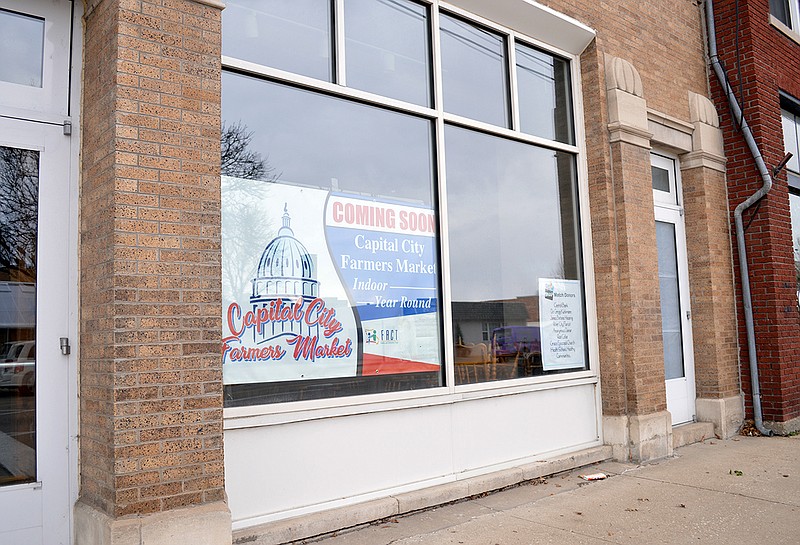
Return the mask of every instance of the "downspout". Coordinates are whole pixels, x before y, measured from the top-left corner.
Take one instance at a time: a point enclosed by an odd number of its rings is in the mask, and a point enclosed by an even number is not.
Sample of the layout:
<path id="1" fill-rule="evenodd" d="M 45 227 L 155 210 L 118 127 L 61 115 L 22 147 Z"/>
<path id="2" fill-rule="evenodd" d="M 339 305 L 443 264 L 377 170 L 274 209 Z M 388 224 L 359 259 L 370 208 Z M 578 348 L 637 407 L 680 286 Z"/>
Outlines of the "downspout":
<path id="1" fill-rule="evenodd" d="M 734 215 L 742 288 L 742 294 L 748 345 L 748 353 L 755 426 L 762 435 L 770 436 L 774 433 L 763 425 L 763 421 L 756 349 L 756 341 L 753 321 L 752 302 L 743 223 L 742 216 L 743 212 L 756 203 L 768 193 L 772 186 L 772 180 L 767 167 L 754 139 L 752 132 L 743 114 L 718 58 L 713 8 L 713 0 L 706 0 L 706 18 L 708 33 L 710 63 L 724 91 L 736 118 L 740 123 L 742 132 L 750 152 L 754 159 L 763 182 L 762 187 L 735 208 Z"/>

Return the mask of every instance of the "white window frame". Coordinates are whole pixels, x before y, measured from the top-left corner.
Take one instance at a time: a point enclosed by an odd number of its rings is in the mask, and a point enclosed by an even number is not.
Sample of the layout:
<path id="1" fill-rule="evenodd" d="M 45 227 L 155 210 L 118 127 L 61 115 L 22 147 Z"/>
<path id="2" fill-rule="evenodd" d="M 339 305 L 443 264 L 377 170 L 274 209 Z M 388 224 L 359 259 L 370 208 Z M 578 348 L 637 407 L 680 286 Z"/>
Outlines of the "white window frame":
<path id="1" fill-rule="evenodd" d="M 588 181 L 580 64 L 579 55 L 596 34 L 592 29 L 552 10 L 528 0 L 497 0 L 493 2 L 465 0 L 448 3 L 437 0 L 416 0 L 430 7 L 429 30 L 431 34 L 433 85 L 433 108 L 381 96 L 335 83 L 319 80 L 222 55 L 222 67 L 305 88 L 417 115 L 433 121 L 435 130 L 437 193 L 440 211 L 447 210 L 444 128 L 446 124 L 454 124 L 489 134 L 572 154 L 576 160 L 580 230 L 589 361 L 588 369 L 567 373 L 455 386 L 452 322 L 447 214 L 440 214 L 439 237 L 441 256 L 443 365 L 445 372 L 445 386 L 425 389 L 229 408 L 224 409 L 225 429 L 237 429 L 359 414 L 456 403 L 464 400 L 499 396 L 586 384 L 597 384 L 599 380 L 598 364 L 599 356 Z M 515 70 L 514 48 L 517 41 L 569 60 L 570 68 L 575 146 L 519 132 L 516 79 L 510 78 L 512 128 L 504 128 L 445 112 L 443 108 L 439 27 L 439 8 L 507 36 L 507 65 L 513 74 Z M 333 35 L 337 51 L 343 51 L 344 37 L 342 20 L 343 0 L 335 0 Z M 498 20 L 512 22 L 527 29 L 539 29 L 551 44 L 494 21 Z M 342 77 L 343 66 L 336 66 L 335 73 Z"/>
<path id="2" fill-rule="evenodd" d="M 660 190 L 653 188 L 653 196 L 655 203 L 661 206 L 671 206 L 680 208 L 682 206 L 680 173 L 677 167 L 677 158 L 661 152 L 651 152 L 651 166 L 666 170 L 669 174 L 669 191 Z"/>
<path id="3" fill-rule="evenodd" d="M 770 23 L 794 40 L 800 43 L 800 0 L 788 0 L 790 26 L 781 21 L 770 12 Z"/>
<path id="4" fill-rule="evenodd" d="M 3 9 L 45 19 L 44 35 L 42 87 L 33 87 L 0 81 L 0 114 L 6 117 L 34 120 L 45 123 L 61 124 L 69 118 L 70 111 L 71 71 L 72 63 L 70 57 L 72 53 L 71 29 L 70 25 L 59 25 L 58 22 L 72 17 L 72 3 L 62 2 L 31 2 L 27 0 L 4 0 Z"/>
<path id="5" fill-rule="evenodd" d="M 784 148 L 786 152 L 791 152 L 793 155 L 786 167 L 788 171 L 795 174 L 796 176 L 800 176 L 800 115 L 792 111 L 782 108 L 781 113 L 783 130 Z M 794 131 L 794 146 L 790 145 L 789 135 L 787 133 L 787 125 L 791 128 L 792 124 Z"/>

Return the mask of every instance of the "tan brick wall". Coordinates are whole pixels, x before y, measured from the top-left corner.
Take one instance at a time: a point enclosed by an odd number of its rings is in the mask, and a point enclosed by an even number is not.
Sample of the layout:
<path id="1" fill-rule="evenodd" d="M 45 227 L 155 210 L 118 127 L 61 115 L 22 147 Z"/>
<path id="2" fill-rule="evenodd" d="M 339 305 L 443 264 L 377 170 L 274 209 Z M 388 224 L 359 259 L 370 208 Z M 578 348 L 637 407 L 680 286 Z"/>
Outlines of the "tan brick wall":
<path id="1" fill-rule="evenodd" d="M 618 141 L 611 145 L 613 188 L 615 200 L 615 221 L 617 229 L 617 253 L 615 257 L 619 267 L 619 311 L 623 333 L 622 346 L 627 410 L 629 414 L 645 414 L 666 410 L 665 386 L 658 271 L 658 260 L 655 233 L 649 149 Z"/>
<path id="2" fill-rule="evenodd" d="M 718 399 L 739 395 L 738 353 L 730 233 L 727 217 L 727 194 L 724 173 L 701 167 L 682 171 L 682 175 L 691 296 L 694 355 L 697 397 Z"/>
<path id="3" fill-rule="evenodd" d="M 598 344 L 599 348 L 603 413 L 617 415 L 626 414 L 626 390 L 623 367 L 623 335 L 620 302 L 619 264 L 616 258 L 618 241 L 614 216 L 614 189 L 611 184 L 611 166 L 608 143 L 607 116 L 603 53 L 599 52 L 595 40 L 581 56 L 581 72 L 584 103 L 596 106 L 584 108 L 586 132 L 592 136 L 586 140 L 587 152 L 589 195 L 591 215 L 591 230 L 594 255 L 594 266 L 598 323 Z"/>
<path id="4" fill-rule="evenodd" d="M 599 2 L 584 0 L 541 0 L 541 3 L 572 17 L 596 30 L 599 51 L 625 59 L 632 63 L 641 76 L 649 107 L 678 118 L 688 120 L 689 108 L 686 96 L 688 90 L 708 97 L 708 82 L 705 63 L 701 12 L 703 4 L 696 0 L 679 0 L 644 2 L 632 2 L 628 0 L 606 0 Z M 586 110 L 597 105 L 588 102 Z"/>
<path id="5" fill-rule="evenodd" d="M 220 339 L 219 138 L 220 116 L 220 10 L 186 0 L 101 0 L 88 5 L 85 14 L 83 164 L 81 195 L 81 499 L 113 516 L 154 512 L 224 499 Z"/>

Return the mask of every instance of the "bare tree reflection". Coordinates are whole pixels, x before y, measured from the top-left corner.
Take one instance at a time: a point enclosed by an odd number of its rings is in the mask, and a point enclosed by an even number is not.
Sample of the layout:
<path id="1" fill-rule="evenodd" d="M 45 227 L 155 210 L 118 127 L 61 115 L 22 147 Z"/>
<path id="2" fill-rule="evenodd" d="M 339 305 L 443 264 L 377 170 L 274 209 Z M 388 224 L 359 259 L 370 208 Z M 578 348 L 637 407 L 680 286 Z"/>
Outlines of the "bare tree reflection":
<path id="1" fill-rule="evenodd" d="M 8 280 L 18 282 L 34 282 L 36 277 L 37 223 L 38 205 L 39 153 L 35 151 L 0 146 L 0 280 Z"/>
<path id="2" fill-rule="evenodd" d="M 271 222 L 261 211 L 260 202 L 268 198 L 270 182 L 275 182 L 278 178 L 273 167 L 260 154 L 250 148 L 253 133 L 239 121 L 229 125 L 223 124 L 221 135 L 222 211 L 223 279 L 223 297 L 230 301 L 249 297 L 248 290 L 255 273 L 259 257 L 272 233 Z"/>
<path id="3" fill-rule="evenodd" d="M 252 180 L 263 180 L 268 181 L 274 169 L 268 166 L 267 162 L 262 158 L 261 154 L 250 149 L 250 145 L 253 134 L 240 121 L 226 126 L 223 121 L 221 135 L 221 175 Z"/>

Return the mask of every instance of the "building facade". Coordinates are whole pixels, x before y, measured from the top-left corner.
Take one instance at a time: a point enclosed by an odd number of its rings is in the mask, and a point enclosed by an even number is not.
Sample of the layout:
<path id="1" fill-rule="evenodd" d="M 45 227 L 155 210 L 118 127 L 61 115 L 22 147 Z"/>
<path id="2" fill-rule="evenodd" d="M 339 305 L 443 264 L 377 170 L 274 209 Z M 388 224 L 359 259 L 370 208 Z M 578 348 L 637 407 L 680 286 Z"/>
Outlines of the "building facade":
<path id="1" fill-rule="evenodd" d="M 647 461 L 672 454 L 674 436 L 736 434 L 743 417 L 722 129 L 709 93 L 702 6 L 693 1 L 646 4 L 511 0 L 305 0 L 301 1 L 133 0 L 0 0 L 0 124 L 3 187 L 2 246 L 4 418 L 0 435 L 0 512 L 5 514 L 0 543 L 282 543 L 472 495 L 603 459 Z"/>
<path id="2" fill-rule="evenodd" d="M 743 213 L 752 296 L 753 327 L 763 418 L 766 426 L 781 434 L 800 429 L 800 351 L 800 340 L 797 286 L 799 257 L 800 215 L 798 208 L 798 120 L 800 89 L 800 24 L 798 14 L 800 7 L 796 0 L 752 2 L 738 5 L 734 2 L 714 1 L 719 55 L 769 173 L 772 184 L 770 191 L 758 204 Z M 763 180 L 736 120 L 730 113 L 720 85 L 713 80 L 715 103 L 722 115 L 726 154 L 729 159 L 728 180 L 730 203 L 732 211 L 763 185 Z M 739 335 L 742 352 L 742 373 L 743 389 L 747 395 L 748 415 L 753 416 L 751 372 L 746 327 L 742 320 Z M 786 153 L 793 153 L 793 158 L 776 172 Z M 737 251 L 735 255 L 737 267 L 740 259 Z"/>

